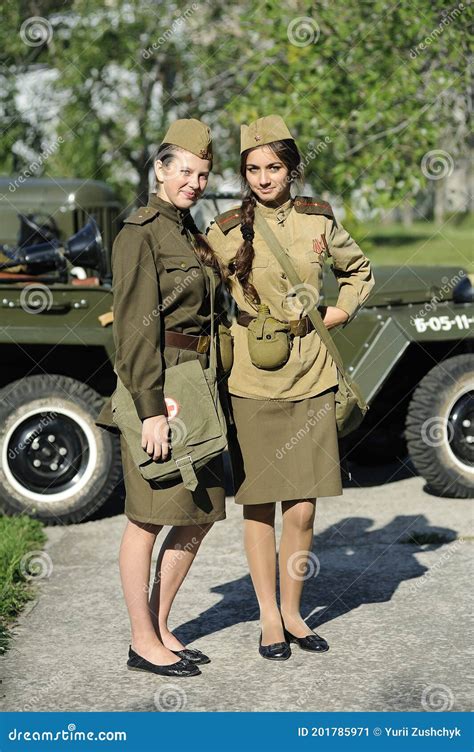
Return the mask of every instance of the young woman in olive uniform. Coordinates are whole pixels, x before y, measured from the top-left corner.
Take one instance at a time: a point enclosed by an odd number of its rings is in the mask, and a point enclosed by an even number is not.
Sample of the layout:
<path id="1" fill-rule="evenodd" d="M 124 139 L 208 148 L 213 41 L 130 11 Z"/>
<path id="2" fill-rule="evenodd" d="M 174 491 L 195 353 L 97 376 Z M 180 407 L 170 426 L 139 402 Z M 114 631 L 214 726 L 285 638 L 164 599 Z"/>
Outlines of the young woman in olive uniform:
<path id="1" fill-rule="evenodd" d="M 114 340 L 116 349 L 115 370 L 131 394 L 142 423 L 142 446 L 153 459 L 167 458 L 170 447 L 167 413 L 163 390 L 165 368 L 191 359 L 199 359 L 205 368 L 208 360 L 210 313 L 210 281 L 203 265 L 213 266 L 216 289 L 220 282 L 219 266 L 205 239 L 199 235 L 189 211 L 206 187 L 212 162 L 212 148 L 209 128 L 198 120 L 177 120 L 170 128 L 154 160 L 158 189 L 150 197 L 148 205 L 128 217 L 113 246 Z M 186 649 L 167 627 L 170 608 L 204 537 L 214 522 L 225 518 L 224 472 L 221 457 L 211 460 L 197 474 L 199 484 L 192 493 L 180 482 L 161 483 L 144 479 L 135 465 L 125 439 L 120 435 L 126 493 L 125 512 L 128 519 L 120 550 L 120 572 L 131 623 L 132 637 L 128 665 L 166 675 L 183 676 L 200 674 L 196 664 L 210 662 L 200 651 Z M 156 537 L 164 525 L 173 526 L 160 549 L 151 597 L 148 602 L 151 557 Z M 109 400 L 96 422 L 110 430 L 114 427 Z"/>
<path id="2" fill-rule="evenodd" d="M 241 128 L 241 173 L 247 193 L 240 207 L 218 216 L 207 236 L 217 256 L 229 269 L 228 285 L 240 311 L 231 331 L 234 343 L 234 362 L 228 382 L 235 432 L 230 444 L 237 503 L 244 505 L 244 540 L 251 575 L 259 604 L 262 631 L 259 652 L 264 657 L 281 661 L 291 656 L 290 641 L 297 642 L 301 648 L 316 652 L 328 650 L 328 643 L 309 629 L 299 612 L 306 565 L 312 543 L 316 497 L 342 495 L 334 396 L 337 383 L 336 367 L 306 315 L 308 308 L 298 301 L 284 272 L 254 226 L 256 213 L 264 218 L 288 254 L 305 288 L 307 305 L 317 305 L 324 261 L 330 256 L 340 289 L 336 306 L 319 307 L 328 328 L 350 322 L 374 286 L 369 261 L 335 216 L 329 204 L 319 199 L 290 196 L 290 184 L 301 175 L 301 159 L 291 134 L 280 116 L 268 116 Z M 247 326 L 257 314 L 257 303 L 268 305 L 271 315 L 281 321 L 290 321 L 293 335 L 289 360 L 277 370 L 262 370 L 251 362 L 247 341 Z M 276 546 L 274 528 L 275 502 L 282 502 L 283 525 L 279 553 L 280 609 L 276 597 Z"/>

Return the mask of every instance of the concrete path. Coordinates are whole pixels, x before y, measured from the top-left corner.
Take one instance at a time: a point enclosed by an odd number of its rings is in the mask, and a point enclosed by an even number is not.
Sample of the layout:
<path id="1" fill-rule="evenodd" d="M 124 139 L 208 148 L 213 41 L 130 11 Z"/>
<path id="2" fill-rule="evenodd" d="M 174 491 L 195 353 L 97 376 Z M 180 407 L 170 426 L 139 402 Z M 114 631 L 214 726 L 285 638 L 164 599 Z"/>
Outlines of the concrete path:
<path id="1" fill-rule="evenodd" d="M 38 598 L 20 617 L 11 647 L 2 660 L 2 709 L 9 711 L 299 711 L 373 711 L 472 710 L 472 622 L 470 618 L 473 566 L 472 501 L 440 499 L 425 493 L 424 482 L 403 467 L 361 471 L 355 483 L 345 489 L 343 497 L 318 499 L 311 576 L 305 584 L 304 615 L 311 615 L 307 622 L 329 641 L 330 651 L 321 655 L 308 654 L 294 647 L 290 661 L 276 664 L 259 658 L 257 649 L 259 630 L 256 603 L 248 574 L 242 545 L 240 508 L 229 499 L 227 521 L 215 524 L 171 612 L 178 637 L 210 654 L 212 664 L 202 667 L 202 677 L 176 680 L 125 670 L 130 630 L 121 591 L 117 560 L 119 545 L 126 519 L 123 514 L 66 527 L 48 528 L 47 552 L 53 571 L 38 583 Z"/>

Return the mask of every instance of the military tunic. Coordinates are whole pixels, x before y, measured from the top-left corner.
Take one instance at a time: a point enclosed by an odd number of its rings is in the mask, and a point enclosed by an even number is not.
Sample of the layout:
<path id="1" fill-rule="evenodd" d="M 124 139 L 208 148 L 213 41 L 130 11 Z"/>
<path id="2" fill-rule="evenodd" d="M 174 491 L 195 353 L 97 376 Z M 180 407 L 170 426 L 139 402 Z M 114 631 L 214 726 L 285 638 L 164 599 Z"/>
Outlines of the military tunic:
<path id="1" fill-rule="evenodd" d="M 112 253 L 115 366 L 116 372 L 133 397 L 140 419 L 167 413 L 163 392 L 165 368 L 192 359 L 199 359 L 205 368 L 209 355 L 164 345 L 164 334 L 167 330 L 193 335 L 210 333 L 210 280 L 193 248 L 193 235 L 196 229 L 189 211 L 182 211 L 155 195 L 151 195 L 148 206 L 140 209 L 125 220 L 125 224 L 115 241 Z M 121 436 L 122 457 L 126 492 L 125 513 L 131 518 L 152 523 L 178 525 L 203 524 L 225 518 L 225 497 L 222 458 L 213 459 L 197 473 L 199 484 L 194 492 L 185 489 L 181 482 L 167 482 L 145 481 L 132 461 L 125 439 Z M 118 430 L 112 418 L 110 398 L 96 420 L 96 424 L 109 430 Z M 220 282 L 216 273 L 214 284 L 217 292 Z"/>
<path id="2" fill-rule="evenodd" d="M 237 488 L 236 499 L 238 503 L 263 503 L 273 501 L 342 494 L 334 404 L 334 394 L 337 387 L 337 372 L 334 362 L 314 329 L 303 337 L 295 336 L 289 359 L 285 365 L 273 372 L 254 367 L 249 357 L 246 328 L 235 321 L 231 329 L 234 341 L 234 363 L 228 382 L 236 429 L 231 444 L 231 455 Z M 350 322 L 367 298 L 374 283 L 369 261 L 341 224 L 336 221 L 330 204 L 317 198 L 297 197 L 276 208 L 271 208 L 257 201 L 255 212 L 262 215 L 287 252 L 305 288 L 308 303 L 318 304 L 325 260 L 330 259 L 340 289 L 336 306 L 346 311 Z M 250 280 L 274 317 L 286 321 L 301 319 L 306 313 L 284 272 L 256 228 L 253 243 L 255 253 Z M 242 240 L 240 207 L 218 216 L 208 232 L 208 239 L 215 252 L 230 269 Z M 229 278 L 229 287 L 240 311 L 256 316 L 256 307 L 246 299 L 236 276 L 233 272 Z"/>

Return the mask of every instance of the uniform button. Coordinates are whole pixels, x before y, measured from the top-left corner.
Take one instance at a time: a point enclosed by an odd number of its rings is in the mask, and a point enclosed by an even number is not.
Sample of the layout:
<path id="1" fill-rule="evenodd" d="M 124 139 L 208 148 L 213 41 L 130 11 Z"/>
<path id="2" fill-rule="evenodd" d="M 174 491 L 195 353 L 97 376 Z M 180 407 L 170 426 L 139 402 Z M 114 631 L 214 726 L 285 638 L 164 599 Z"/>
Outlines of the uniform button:
<path id="1" fill-rule="evenodd" d="M 182 266 L 184 268 L 186 265 L 183 261 L 181 264 L 181 268 Z"/>

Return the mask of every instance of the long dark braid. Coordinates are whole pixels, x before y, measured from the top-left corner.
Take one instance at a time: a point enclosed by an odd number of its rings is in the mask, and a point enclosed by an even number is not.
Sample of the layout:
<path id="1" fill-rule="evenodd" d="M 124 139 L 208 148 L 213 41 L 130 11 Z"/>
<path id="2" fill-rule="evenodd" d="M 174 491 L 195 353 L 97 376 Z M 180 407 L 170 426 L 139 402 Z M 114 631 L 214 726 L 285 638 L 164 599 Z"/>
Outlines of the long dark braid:
<path id="1" fill-rule="evenodd" d="M 249 278 L 250 278 L 255 252 L 253 245 L 254 231 L 254 223 L 256 200 L 253 193 L 243 198 L 241 206 L 241 230 L 243 241 L 237 252 L 234 262 L 234 266 L 237 279 L 241 286 L 245 296 L 250 302 L 258 305 L 261 302 L 258 293 Z"/>

